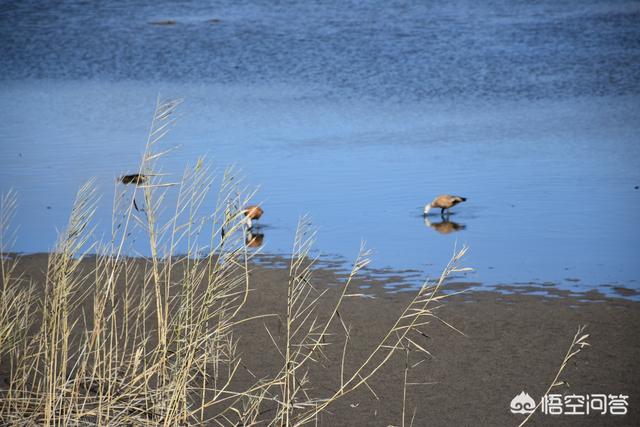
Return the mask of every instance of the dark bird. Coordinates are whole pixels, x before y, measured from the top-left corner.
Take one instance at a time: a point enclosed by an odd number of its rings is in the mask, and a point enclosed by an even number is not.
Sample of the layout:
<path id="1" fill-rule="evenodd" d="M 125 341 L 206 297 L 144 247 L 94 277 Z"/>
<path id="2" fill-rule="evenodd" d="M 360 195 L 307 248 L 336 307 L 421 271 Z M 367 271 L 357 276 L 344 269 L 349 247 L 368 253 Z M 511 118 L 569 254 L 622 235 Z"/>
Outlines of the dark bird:
<path id="1" fill-rule="evenodd" d="M 435 208 L 441 208 L 441 215 L 444 215 L 446 209 L 448 215 L 449 209 L 459 203 L 466 201 L 467 199 L 463 197 L 452 195 L 445 194 L 437 196 L 430 204 L 425 205 L 424 210 L 424 215 L 428 215 L 430 209 Z"/>
<path id="2" fill-rule="evenodd" d="M 140 185 L 145 184 L 148 180 L 148 176 L 143 174 L 138 173 L 134 174 L 124 175 L 118 178 L 120 182 L 126 185 L 131 184 Z M 142 211 L 138 206 L 136 202 L 135 198 L 133 198 L 133 206 L 138 212 Z"/>
<path id="3" fill-rule="evenodd" d="M 124 184 L 131 184 L 140 185 L 146 183 L 148 180 L 148 176 L 141 174 L 137 173 L 137 174 L 122 175 L 118 180 Z"/>
<path id="4" fill-rule="evenodd" d="M 252 221 L 255 220 L 259 220 L 261 216 L 262 216 L 264 212 L 263 209 L 256 205 L 251 205 L 244 208 L 243 212 L 244 214 L 247 219 L 247 226 L 250 230 L 252 227 Z"/>
<path id="5" fill-rule="evenodd" d="M 168 19 L 166 20 L 153 21 L 149 23 L 152 25 L 163 26 L 168 26 L 175 25 L 177 22 L 175 20 Z"/>

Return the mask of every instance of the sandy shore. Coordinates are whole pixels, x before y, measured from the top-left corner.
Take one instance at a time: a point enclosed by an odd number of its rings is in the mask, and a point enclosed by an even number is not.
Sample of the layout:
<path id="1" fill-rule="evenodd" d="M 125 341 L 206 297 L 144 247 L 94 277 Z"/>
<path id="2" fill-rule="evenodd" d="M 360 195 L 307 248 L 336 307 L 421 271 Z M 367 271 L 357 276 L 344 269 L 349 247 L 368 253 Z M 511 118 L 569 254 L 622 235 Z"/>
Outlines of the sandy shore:
<path id="1" fill-rule="evenodd" d="M 581 353 L 567 368 L 562 378 L 571 388 L 555 389 L 564 394 L 628 394 L 628 415 L 535 415 L 529 425 L 630 426 L 640 423 L 640 344 L 636 336 L 640 321 L 640 304 L 622 299 L 608 299 L 596 294 L 582 298 L 521 295 L 505 295 L 493 292 L 469 292 L 449 297 L 437 311 L 439 316 L 464 334 L 459 333 L 437 320 L 421 329 L 427 336 L 420 342 L 433 356 L 425 358 L 411 353 L 411 364 L 426 359 L 408 372 L 410 383 L 427 383 L 407 388 L 406 422 L 408 426 L 415 409 L 414 426 L 479 426 L 517 425 L 524 417 L 510 413 L 509 406 L 512 398 L 523 390 L 538 400 L 554 376 L 579 325 L 586 324 L 592 347 Z M 320 421 L 322 425 L 401 425 L 403 382 L 405 357 L 397 354 L 370 383 L 372 391 L 362 388 L 333 405 Z M 340 312 L 342 318 L 352 329 L 344 372 L 349 373 L 364 360 L 412 297 L 412 292 L 382 293 L 381 279 L 376 278 L 375 285 L 365 290 L 374 297 L 353 297 L 346 300 Z M 284 336 L 283 324 L 277 317 L 247 322 L 236 330 L 244 365 L 257 377 L 274 375 L 281 366 L 282 360 L 264 328 L 269 328 L 277 341 Z M 283 315 L 285 311 L 287 269 L 261 266 L 253 269 L 251 276 L 251 293 L 241 315 L 248 316 L 272 313 Z M 322 368 L 310 372 L 313 383 L 310 392 L 317 397 L 327 397 L 339 385 L 342 340 L 328 349 Z M 334 271 L 319 270 L 314 273 L 314 287 L 329 287 L 323 306 L 327 311 L 336 297 L 342 280 Z M 46 262 L 46 254 L 23 257 L 19 270 L 38 283 L 42 283 Z M 360 286 L 373 284 L 372 280 L 364 277 L 353 283 L 355 293 Z M 244 372 L 238 381 L 251 381 L 251 376 Z M 451 291 L 463 286 L 447 285 Z M 6 373 L 9 368 L 3 365 L 2 372 Z"/>

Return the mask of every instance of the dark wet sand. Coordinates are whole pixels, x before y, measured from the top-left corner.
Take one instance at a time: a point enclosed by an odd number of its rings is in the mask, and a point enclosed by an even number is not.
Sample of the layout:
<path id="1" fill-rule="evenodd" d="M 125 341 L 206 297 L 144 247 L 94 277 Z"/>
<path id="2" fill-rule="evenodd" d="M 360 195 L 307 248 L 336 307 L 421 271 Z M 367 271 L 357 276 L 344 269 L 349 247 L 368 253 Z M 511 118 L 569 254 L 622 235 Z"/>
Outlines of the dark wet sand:
<path id="1" fill-rule="evenodd" d="M 640 303 L 619 299 L 607 299 L 596 293 L 579 298 L 549 298 L 527 295 L 504 295 L 492 292 L 469 292 L 450 297 L 437 312 L 439 316 L 466 334 L 462 335 L 437 321 L 421 329 L 430 337 L 421 337 L 420 345 L 425 346 L 434 356 L 409 371 L 409 382 L 426 382 L 430 385 L 411 386 L 408 390 L 406 426 L 415 408 L 414 426 L 484 426 L 517 425 L 524 416 L 509 413 L 509 403 L 514 396 L 525 390 L 537 401 L 553 378 L 579 324 L 587 324 L 592 347 L 581 353 L 567 368 L 562 378 L 571 386 L 555 392 L 580 394 L 597 393 L 630 395 L 628 415 L 555 416 L 536 414 L 528 425 L 634 426 L 640 423 L 640 347 L 637 336 L 640 319 Z M 391 325 L 412 296 L 411 292 L 388 294 L 379 291 L 384 283 L 381 279 L 369 280 L 365 277 L 353 284 L 353 292 L 359 292 L 359 285 L 374 285 L 364 291 L 376 298 L 355 297 L 347 299 L 340 312 L 344 321 L 351 326 L 352 339 L 347 352 L 346 374 L 350 373 L 369 353 Z M 401 425 L 404 356 L 397 354 L 370 383 L 378 398 L 363 388 L 333 405 L 320 421 L 327 426 L 356 425 Z M 282 361 L 265 330 L 265 324 L 279 341 L 285 330 L 279 320 L 272 318 L 249 322 L 237 330 L 243 362 L 257 377 L 277 374 Z M 245 316 L 285 312 L 287 269 L 260 266 L 251 272 L 251 293 L 243 312 Z M 310 393 L 315 397 L 327 397 L 339 382 L 340 353 L 343 341 L 337 339 L 337 344 L 327 351 L 329 360 L 322 363 L 326 369 L 313 370 L 311 374 L 315 382 Z M 334 271 L 317 270 L 312 283 L 319 289 L 329 288 L 324 307 L 326 313 L 336 297 L 342 279 Z M 46 255 L 36 255 L 23 258 L 21 269 L 36 281 L 41 281 L 46 264 Z M 447 285 L 449 290 L 460 289 L 463 285 Z M 248 380 L 248 374 L 243 371 L 238 380 Z M 420 359 L 415 353 L 411 360 L 416 363 Z M 580 300 L 600 300 L 592 303 Z"/>

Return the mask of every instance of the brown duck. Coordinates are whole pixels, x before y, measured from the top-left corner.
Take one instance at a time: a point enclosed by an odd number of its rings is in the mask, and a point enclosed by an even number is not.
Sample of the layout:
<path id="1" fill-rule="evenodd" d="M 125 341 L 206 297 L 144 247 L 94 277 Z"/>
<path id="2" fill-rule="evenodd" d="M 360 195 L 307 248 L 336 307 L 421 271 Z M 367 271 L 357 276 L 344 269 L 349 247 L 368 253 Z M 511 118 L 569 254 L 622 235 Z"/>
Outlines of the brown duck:
<path id="1" fill-rule="evenodd" d="M 446 210 L 448 215 L 450 208 L 458 204 L 467 200 L 466 198 L 454 195 L 445 194 L 437 196 L 430 204 L 425 205 L 424 210 L 424 215 L 427 215 L 432 208 L 441 208 L 441 215 L 445 215 L 444 214 Z"/>
<path id="2" fill-rule="evenodd" d="M 252 227 L 252 221 L 261 219 L 260 218 L 264 212 L 262 208 L 257 205 L 250 205 L 244 208 L 243 212 L 244 214 L 247 219 L 247 226 L 250 230 Z"/>

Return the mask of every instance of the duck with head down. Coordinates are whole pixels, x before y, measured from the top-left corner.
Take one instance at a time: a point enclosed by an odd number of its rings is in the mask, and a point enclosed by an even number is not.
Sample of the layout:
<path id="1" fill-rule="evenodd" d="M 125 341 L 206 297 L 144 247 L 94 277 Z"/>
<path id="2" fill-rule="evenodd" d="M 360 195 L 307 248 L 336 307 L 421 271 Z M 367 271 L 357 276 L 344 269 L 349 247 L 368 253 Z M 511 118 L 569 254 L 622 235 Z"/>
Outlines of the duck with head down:
<path id="1" fill-rule="evenodd" d="M 424 206 L 424 215 L 426 216 L 432 208 L 441 208 L 441 215 L 444 216 L 445 212 L 449 215 L 449 209 L 454 206 L 458 204 L 467 200 L 465 197 L 458 196 L 454 195 L 444 194 L 438 196 L 431 202 Z"/>
<path id="2" fill-rule="evenodd" d="M 243 212 L 246 218 L 247 224 L 247 229 L 251 229 L 253 225 L 252 221 L 260 219 L 264 212 L 260 206 L 256 205 L 249 205 L 244 208 Z"/>
<path id="3" fill-rule="evenodd" d="M 248 205 L 243 209 L 238 212 L 244 215 L 247 227 L 247 231 L 252 234 L 253 222 L 254 220 L 258 220 L 264 213 L 263 209 L 257 205 Z M 224 225 L 221 228 L 221 237 L 224 241 L 226 235 L 226 231 Z"/>

